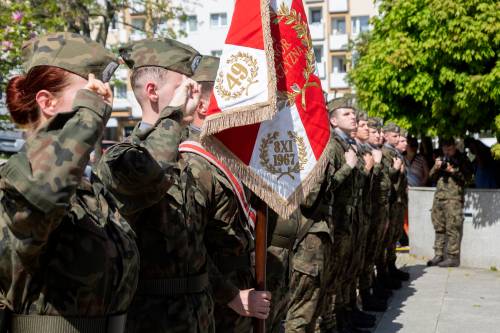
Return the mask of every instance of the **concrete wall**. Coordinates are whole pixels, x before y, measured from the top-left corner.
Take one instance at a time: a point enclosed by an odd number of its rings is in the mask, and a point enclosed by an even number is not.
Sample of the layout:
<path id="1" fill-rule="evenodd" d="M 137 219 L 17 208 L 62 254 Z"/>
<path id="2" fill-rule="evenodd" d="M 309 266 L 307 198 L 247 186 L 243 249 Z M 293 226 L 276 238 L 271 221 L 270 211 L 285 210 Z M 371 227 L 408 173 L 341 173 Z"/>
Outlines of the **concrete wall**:
<path id="1" fill-rule="evenodd" d="M 462 242 L 461 265 L 468 267 L 487 268 L 496 267 L 500 270 L 500 190 L 489 190 L 471 189 L 466 192 L 464 212 L 465 216 L 463 237 Z M 435 236 L 431 220 L 431 210 L 435 188 L 409 188 L 409 225 L 410 253 L 421 257 L 430 258 L 434 257 L 433 245 Z"/>

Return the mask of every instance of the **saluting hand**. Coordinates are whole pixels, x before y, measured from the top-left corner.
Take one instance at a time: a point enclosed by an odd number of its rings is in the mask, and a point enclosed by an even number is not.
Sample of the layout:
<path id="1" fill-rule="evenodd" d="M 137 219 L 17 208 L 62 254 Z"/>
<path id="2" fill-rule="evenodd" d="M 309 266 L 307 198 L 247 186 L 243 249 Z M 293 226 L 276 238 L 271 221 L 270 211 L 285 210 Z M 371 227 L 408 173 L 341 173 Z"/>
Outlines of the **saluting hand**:
<path id="1" fill-rule="evenodd" d="M 94 92 L 101 96 L 106 104 L 112 106 L 113 100 L 113 94 L 110 86 L 109 83 L 104 83 L 100 80 L 96 79 L 94 74 L 90 73 L 88 76 L 88 82 L 85 86 L 84 89 L 86 89 Z"/>
<path id="2" fill-rule="evenodd" d="M 271 301 L 271 293 L 267 291 L 257 291 L 254 289 L 249 289 L 245 290 L 241 290 L 239 294 L 230 302 L 229 301 L 228 306 L 241 316 L 250 317 L 255 317 L 259 319 L 265 320 L 268 316 L 270 311 Z"/>
<path id="3" fill-rule="evenodd" d="M 190 123 L 193 119 L 193 115 L 195 111 L 201 97 L 201 88 L 200 84 L 189 78 L 184 77 L 182 82 L 176 90 L 172 99 L 169 106 L 176 107 L 182 106 L 184 117 L 183 121 L 186 123 Z"/>

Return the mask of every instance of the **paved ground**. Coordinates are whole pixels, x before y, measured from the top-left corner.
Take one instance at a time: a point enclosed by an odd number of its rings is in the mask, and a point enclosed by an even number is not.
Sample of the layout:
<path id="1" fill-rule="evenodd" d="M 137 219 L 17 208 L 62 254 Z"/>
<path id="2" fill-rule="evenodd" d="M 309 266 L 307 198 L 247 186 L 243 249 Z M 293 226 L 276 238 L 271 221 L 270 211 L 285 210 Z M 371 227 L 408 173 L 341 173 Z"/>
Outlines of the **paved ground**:
<path id="1" fill-rule="evenodd" d="M 450 268 L 426 267 L 424 261 L 413 258 L 405 254 L 398 259 L 399 266 L 406 266 L 406 270 L 412 275 L 411 281 L 407 282 L 402 289 L 396 292 L 391 300 L 389 309 L 380 317 L 375 333 L 500 333 L 500 272 L 484 270 L 461 268 Z"/>

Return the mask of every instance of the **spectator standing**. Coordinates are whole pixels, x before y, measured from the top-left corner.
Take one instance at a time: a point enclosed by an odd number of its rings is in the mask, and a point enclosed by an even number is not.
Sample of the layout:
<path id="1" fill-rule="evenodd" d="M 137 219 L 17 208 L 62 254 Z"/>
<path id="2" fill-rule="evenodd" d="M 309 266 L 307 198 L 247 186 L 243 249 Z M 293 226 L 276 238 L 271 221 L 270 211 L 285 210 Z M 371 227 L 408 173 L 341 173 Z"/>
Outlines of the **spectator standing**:
<path id="1" fill-rule="evenodd" d="M 454 140 L 443 140 L 442 145 L 443 157 L 438 157 L 433 167 L 430 172 L 431 179 L 437 183 L 434 198 L 432 212 L 431 216 L 435 231 L 435 257 L 427 263 L 428 266 L 453 267 L 459 266 L 460 262 L 460 245 L 462 237 L 463 224 L 464 190 L 466 185 L 472 174 L 472 167 L 468 158 L 457 149 Z M 444 257 L 445 253 L 447 256 L 446 260 Z"/>
<path id="2" fill-rule="evenodd" d="M 500 167 L 496 161 L 494 160 L 489 147 L 480 141 L 472 138 L 467 138 L 465 141 L 465 145 L 475 157 L 472 162 L 474 171 L 474 180 L 476 188 L 491 189 L 500 187 Z"/>
<path id="3" fill-rule="evenodd" d="M 408 144 L 405 155 L 405 162 L 407 171 L 408 185 L 414 187 L 426 186 L 428 180 L 429 174 L 429 168 L 427 162 L 423 156 L 417 152 L 418 146 L 418 142 L 416 138 L 410 137 L 408 140 Z"/>

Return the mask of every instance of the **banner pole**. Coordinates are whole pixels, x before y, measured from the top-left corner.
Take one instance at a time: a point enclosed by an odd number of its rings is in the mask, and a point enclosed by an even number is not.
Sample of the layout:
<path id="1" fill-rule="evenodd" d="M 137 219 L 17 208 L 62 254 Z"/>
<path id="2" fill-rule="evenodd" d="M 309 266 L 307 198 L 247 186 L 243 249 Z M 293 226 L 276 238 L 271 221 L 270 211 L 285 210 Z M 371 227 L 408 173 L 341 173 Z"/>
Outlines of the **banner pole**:
<path id="1" fill-rule="evenodd" d="M 258 197 L 257 208 L 257 212 L 255 248 L 255 266 L 256 286 L 256 290 L 261 291 L 266 290 L 266 273 L 267 251 L 267 205 Z M 265 320 L 254 319 L 254 333 L 266 333 L 266 327 Z"/>

